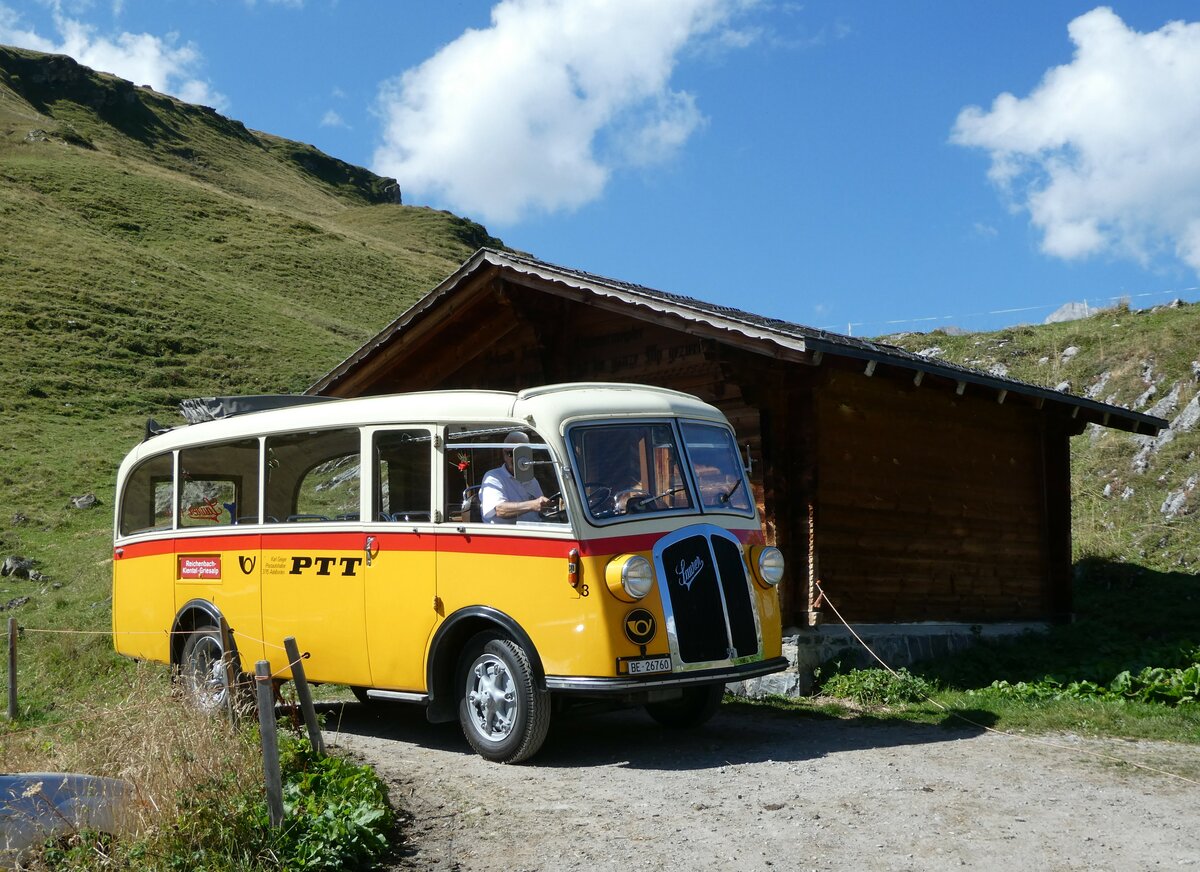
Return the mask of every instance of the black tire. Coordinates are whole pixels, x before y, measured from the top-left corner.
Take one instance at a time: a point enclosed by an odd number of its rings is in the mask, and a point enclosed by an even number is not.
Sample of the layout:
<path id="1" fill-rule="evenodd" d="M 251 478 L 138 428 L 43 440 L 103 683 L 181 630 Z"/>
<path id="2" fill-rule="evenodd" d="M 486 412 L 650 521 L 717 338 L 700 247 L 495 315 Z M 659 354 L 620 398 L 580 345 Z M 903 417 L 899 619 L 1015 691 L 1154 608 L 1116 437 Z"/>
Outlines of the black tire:
<path id="1" fill-rule="evenodd" d="M 551 711 L 549 694 L 536 686 L 528 655 L 521 646 L 510 640 L 489 635 L 480 635 L 473 638 L 463 650 L 458 663 L 459 721 L 467 741 L 480 756 L 498 763 L 519 763 L 529 758 L 539 750 L 547 734 Z"/>
<path id="2" fill-rule="evenodd" d="M 645 706 L 647 713 L 660 725 L 673 729 L 689 729 L 701 726 L 713 717 L 719 709 L 724 693 L 724 684 L 684 688 L 682 698 L 662 702 L 650 703 Z"/>
<path id="3" fill-rule="evenodd" d="M 350 689 L 357 700 L 361 703 L 365 704 L 377 702 L 377 701 L 368 696 L 368 688 L 361 686 L 351 686 Z"/>
<path id="4" fill-rule="evenodd" d="M 214 626 L 202 626 L 189 633 L 182 650 L 179 667 L 179 680 L 185 696 L 192 705 L 204 712 L 210 714 L 223 711 L 226 705 L 226 697 L 230 690 L 227 684 L 223 658 L 224 653 L 220 631 Z"/>

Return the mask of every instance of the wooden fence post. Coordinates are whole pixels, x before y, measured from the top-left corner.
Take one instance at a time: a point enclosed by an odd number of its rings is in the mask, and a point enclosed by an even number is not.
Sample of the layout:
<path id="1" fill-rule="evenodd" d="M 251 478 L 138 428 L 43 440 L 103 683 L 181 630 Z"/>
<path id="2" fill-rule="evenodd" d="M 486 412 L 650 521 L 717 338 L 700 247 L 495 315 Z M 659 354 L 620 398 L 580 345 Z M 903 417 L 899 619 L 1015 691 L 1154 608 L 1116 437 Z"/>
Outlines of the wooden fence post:
<path id="1" fill-rule="evenodd" d="M 8 719 L 14 722 L 18 716 L 17 689 L 17 637 L 18 629 L 16 617 L 8 617 L 8 643 L 7 647 L 8 655 Z"/>
<path id="2" fill-rule="evenodd" d="M 270 820 L 273 827 L 277 828 L 282 826 L 283 818 L 282 783 L 277 736 L 277 727 L 274 708 L 274 694 L 269 661 L 261 660 L 256 663 L 256 679 L 258 708 L 263 756 L 264 776 Z"/>
<path id="3" fill-rule="evenodd" d="M 219 618 L 219 629 L 223 654 L 222 658 L 226 685 L 226 708 L 230 723 L 236 725 L 238 720 L 238 715 L 234 697 L 237 689 L 236 684 L 236 675 L 233 664 L 232 634 L 226 617 L 222 614 Z"/>
<path id="4" fill-rule="evenodd" d="M 289 636 L 284 639 L 284 646 L 289 661 L 301 708 L 312 748 L 317 754 L 324 755 L 325 751 L 320 729 L 316 716 L 310 689 L 307 682 L 302 660 L 295 637 Z"/>

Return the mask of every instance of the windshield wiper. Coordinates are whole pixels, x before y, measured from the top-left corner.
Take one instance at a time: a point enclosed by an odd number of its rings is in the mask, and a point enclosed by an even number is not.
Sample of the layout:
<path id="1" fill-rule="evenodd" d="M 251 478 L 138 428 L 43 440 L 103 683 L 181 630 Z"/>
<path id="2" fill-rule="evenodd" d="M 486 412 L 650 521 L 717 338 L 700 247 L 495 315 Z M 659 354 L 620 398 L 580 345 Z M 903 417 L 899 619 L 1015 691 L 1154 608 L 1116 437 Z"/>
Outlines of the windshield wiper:
<path id="1" fill-rule="evenodd" d="M 628 505 L 634 505 L 638 510 L 666 496 L 680 492 L 685 491 L 687 486 L 681 485 L 654 495 L 648 495 L 630 500 Z"/>
<path id="2" fill-rule="evenodd" d="M 745 478 L 739 478 L 737 482 L 726 492 L 720 495 L 719 500 L 720 504 L 727 504 L 733 495 L 742 484 L 744 479 Z"/>

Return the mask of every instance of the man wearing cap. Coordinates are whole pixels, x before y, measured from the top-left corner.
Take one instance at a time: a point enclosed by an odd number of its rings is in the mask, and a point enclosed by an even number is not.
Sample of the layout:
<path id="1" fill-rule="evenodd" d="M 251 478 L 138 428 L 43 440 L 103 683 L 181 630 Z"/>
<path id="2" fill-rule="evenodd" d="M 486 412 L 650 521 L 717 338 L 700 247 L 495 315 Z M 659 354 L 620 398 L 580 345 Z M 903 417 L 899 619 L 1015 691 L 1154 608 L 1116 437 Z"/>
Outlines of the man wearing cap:
<path id="1" fill-rule="evenodd" d="M 503 465 L 487 472 L 482 479 L 480 490 L 481 517 L 484 522 L 512 524 L 518 521 L 540 521 L 539 511 L 551 502 L 543 495 L 538 480 L 533 479 L 526 483 L 518 482 L 513 473 L 513 452 L 511 447 L 506 447 L 503 452 Z M 529 440 L 525 433 L 513 430 L 504 439 L 505 445 L 528 444 Z"/>

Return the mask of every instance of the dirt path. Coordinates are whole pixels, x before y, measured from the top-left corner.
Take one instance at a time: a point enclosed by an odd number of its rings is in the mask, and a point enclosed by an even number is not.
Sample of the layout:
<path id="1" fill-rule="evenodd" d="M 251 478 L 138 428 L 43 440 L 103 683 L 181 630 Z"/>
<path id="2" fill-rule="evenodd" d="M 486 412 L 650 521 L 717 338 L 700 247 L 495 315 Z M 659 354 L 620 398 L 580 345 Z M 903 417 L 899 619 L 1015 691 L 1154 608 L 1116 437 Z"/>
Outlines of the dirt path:
<path id="1" fill-rule="evenodd" d="M 456 725 L 428 726 L 420 709 L 401 706 L 348 704 L 328 717 L 329 741 L 367 759 L 389 783 L 395 803 L 405 812 L 408 849 L 399 869 L 476 870 L 923 870 L 1200 870 L 1200 787 L 1093 757 L 993 734 L 936 727 L 864 725 L 728 705 L 699 732 L 673 734 L 636 711 L 557 721 L 543 750 L 528 764 L 510 767 L 489 763 L 470 753 Z M 1055 742 L 1170 769 L 1200 781 L 1200 746 L 1086 741 L 1067 736 Z"/>

